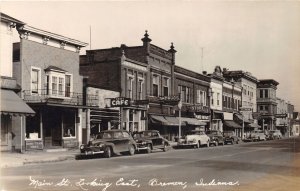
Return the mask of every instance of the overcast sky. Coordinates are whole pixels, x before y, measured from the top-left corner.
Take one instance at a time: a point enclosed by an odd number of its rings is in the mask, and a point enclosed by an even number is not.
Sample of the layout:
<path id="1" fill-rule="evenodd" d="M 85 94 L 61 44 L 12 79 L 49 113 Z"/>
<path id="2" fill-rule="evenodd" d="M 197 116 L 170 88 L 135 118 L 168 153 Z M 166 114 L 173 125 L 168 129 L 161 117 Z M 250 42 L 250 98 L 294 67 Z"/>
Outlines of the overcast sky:
<path id="1" fill-rule="evenodd" d="M 259 79 L 274 79 L 280 83 L 278 87 L 277 96 L 293 103 L 300 111 L 300 1 L 281 2 L 269 1 L 264 2 L 242 1 L 221 1 L 217 2 L 207 1 L 152 1 L 88 1 L 44 2 L 40 1 L 28 2 L 0 2 L 1 12 L 5 13 L 35 27 L 56 33 L 88 43 L 90 42 L 90 25 L 92 29 L 91 45 L 93 49 L 119 47 L 121 43 L 130 46 L 137 46 L 142 45 L 141 39 L 147 29 L 153 44 L 168 50 L 172 41 L 177 51 L 175 64 L 200 73 L 205 70 L 211 73 L 216 65 L 234 70 L 242 70 L 250 72 Z M 203 47 L 203 59 L 201 59 L 201 51 Z M 80 54 L 86 53 L 84 48 Z"/>

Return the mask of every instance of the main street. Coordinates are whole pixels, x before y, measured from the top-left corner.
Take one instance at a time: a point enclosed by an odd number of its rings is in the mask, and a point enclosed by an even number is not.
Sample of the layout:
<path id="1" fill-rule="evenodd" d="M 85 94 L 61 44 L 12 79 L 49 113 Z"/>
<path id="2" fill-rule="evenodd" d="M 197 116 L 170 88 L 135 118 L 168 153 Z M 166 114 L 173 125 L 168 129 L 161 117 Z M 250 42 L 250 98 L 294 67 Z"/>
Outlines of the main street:
<path id="1" fill-rule="evenodd" d="M 25 166 L 12 168 L 6 168 L 1 170 L 1 188 L 6 191 L 43 190 L 126 190 L 134 191 L 145 190 L 247 190 L 299 190 L 298 184 L 300 175 L 299 161 L 300 145 L 300 137 L 287 139 L 250 143 L 245 143 L 237 145 L 228 145 L 216 147 L 193 149 L 174 149 L 167 152 L 157 151 L 150 154 L 137 154 L 133 156 L 117 156 L 109 159 L 103 158 L 97 158 L 67 161 L 63 162 Z"/>

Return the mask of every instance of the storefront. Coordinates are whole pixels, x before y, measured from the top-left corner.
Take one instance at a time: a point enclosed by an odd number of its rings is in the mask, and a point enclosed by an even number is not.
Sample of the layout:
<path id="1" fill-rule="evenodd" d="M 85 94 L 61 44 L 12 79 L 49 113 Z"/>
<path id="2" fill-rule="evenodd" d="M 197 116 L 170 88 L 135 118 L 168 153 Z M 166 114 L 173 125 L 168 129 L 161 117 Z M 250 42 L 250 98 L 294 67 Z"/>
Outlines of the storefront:
<path id="1" fill-rule="evenodd" d="M 76 148 L 81 143 L 82 139 L 82 119 L 83 109 L 79 107 L 74 106 L 65 107 L 67 106 L 51 105 L 44 105 L 36 106 L 32 106 L 36 113 L 34 117 L 26 117 L 25 136 L 25 150 L 40 150 L 44 149 L 65 148 Z"/>
<path id="2" fill-rule="evenodd" d="M 22 151 L 22 139 L 23 129 L 24 123 L 26 116 L 31 116 L 35 114 L 35 112 L 12 90 L 1 89 L 1 100 L 0 104 L 1 112 L 1 151 L 11 151 L 18 150 Z"/>

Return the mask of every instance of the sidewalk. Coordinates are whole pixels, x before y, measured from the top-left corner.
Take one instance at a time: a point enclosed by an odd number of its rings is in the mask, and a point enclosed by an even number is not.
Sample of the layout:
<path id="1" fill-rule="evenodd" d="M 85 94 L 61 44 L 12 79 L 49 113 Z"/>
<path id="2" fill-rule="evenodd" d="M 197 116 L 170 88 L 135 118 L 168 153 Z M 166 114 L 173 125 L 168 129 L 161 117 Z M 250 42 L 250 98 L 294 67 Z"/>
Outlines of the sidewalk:
<path id="1" fill-rule="evenodd" d="M 23 153 L 3 152 L 0 153 L 1 168 L 14 167 L 16 167 L 31 164 L 46 163 L 63 161 L 68 160 L 75 160 L 75 156 L 80 153 L 78 149 L 74 150 L 60 151 L 55 152 L 37 151 L 28 151 Z"/>

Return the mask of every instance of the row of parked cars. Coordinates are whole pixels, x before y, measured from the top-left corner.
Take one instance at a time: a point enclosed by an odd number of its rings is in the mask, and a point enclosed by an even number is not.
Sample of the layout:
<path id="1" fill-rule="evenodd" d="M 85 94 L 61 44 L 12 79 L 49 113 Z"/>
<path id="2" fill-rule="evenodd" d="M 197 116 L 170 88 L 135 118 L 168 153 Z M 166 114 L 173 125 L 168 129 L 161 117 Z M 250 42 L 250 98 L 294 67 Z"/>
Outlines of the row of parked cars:
<path id="1" fill-rule="evenodd" d="M 131 135 L 128 131 L 124 130 L 107 130 L 101 132 L 88 142 L 88 144 L 84 144 L 80 146 L 80 151 L 81 155 L 93 155 L 102 154 L 104 157 L 109 158 L 115 154 L 119 153 L 124 154 L 133 155 L 138 152 L 142 152 L 151 153 L 155 149 L 160 149 L 166 152 L 170 147 L 169 141 L 160 135 L 159 131 L 155 130 L 151 130 L 136 132 Z M 198 148 L 202 146 L 215 146 L 227 144 L 238 144 L 241 140 L 239 137 L 235 136 L 233 132 L 230 131 L 221 133 L 220 131 L 214 130 L 207 131 L 197 130 L 193 130 L 188 132 L 183 136 L 177 140 L 177 147 L 191 147 Z M 245 140 L 256 141 L 271 139 L 280 139 L 282 136 L 279 130 L 273 130 L 275 131 L 270 131 L 268 135 L 267 135 L 261 131 L 255 131 L 250 134 L 250 136 Z"/>

